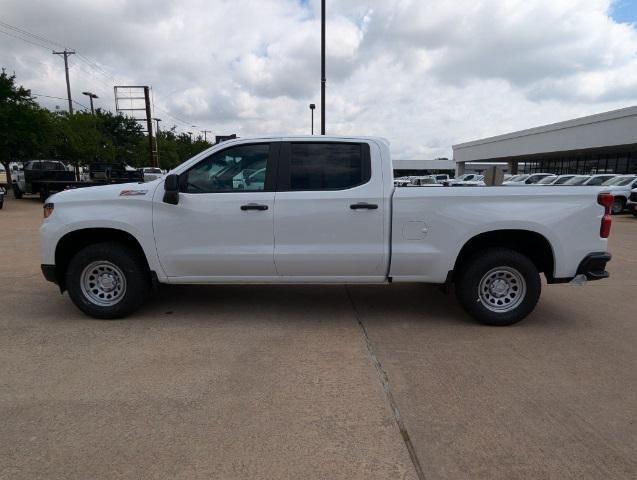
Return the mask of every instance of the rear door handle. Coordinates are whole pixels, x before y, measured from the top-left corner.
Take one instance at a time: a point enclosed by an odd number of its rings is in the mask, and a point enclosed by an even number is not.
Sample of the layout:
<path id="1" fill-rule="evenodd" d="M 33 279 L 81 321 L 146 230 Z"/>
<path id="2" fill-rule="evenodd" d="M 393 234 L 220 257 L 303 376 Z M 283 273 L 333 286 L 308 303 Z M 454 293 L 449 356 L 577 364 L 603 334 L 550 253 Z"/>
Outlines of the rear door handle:
<path id="1" fill-rule="evenodd" d="M 352 204 L 350 205 L 350 209 L 355 210 L 362 209 L 366 209 L 371 210 L 378 209 L 378 205 L 376 204 L 372 204 L 364 202 L 358 202 L 360 203 Z"/>
<path id="2" fill-rule="evenodd" d="M 255 210 L 261 211 L 268 210 L 268 205 L 259 204 L 255 203 L 248 203 L 250 204 L 243 205 L 240 207 L 242 211 Z"/>

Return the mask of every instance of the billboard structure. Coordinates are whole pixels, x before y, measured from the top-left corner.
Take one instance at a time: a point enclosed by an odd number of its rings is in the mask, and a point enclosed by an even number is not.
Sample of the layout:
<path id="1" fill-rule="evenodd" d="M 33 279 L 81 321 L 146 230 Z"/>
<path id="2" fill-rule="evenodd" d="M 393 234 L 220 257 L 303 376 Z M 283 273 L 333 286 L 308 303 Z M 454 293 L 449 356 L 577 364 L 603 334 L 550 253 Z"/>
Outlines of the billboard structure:
<path id="1" fill-rule="evenodd" d="M 159 155 L 157 147 L 157 143 L 153 135 L 153 130 L 150 97 L 150 86 L 114 86 L 115 106 L 117 113 L 121 113 L 130 117 L 140 122 L 145 122 L 145 132 L 147 133 L 149 141 L 149 157 L 150 165 L 154 167 L 159 167 Z"/>

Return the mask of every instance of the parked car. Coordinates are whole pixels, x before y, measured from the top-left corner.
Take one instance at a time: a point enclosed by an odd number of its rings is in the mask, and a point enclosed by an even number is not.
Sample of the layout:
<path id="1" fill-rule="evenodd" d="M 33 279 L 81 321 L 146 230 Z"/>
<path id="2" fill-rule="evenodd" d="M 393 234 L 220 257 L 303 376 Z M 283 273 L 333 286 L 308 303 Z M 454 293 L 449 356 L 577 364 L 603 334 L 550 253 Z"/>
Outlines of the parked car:
<path id="1" fill-rule="evenodd" d="M 532 185 L 548 185 L 553 184 L 554 181 L 558 178 L 557 175 L 550 175 L 541 179 Z"/>
<path id="2" fill-rule="evenodd" d="M 133 168 L 124 164 L 100 162 L 94 162 L 89 165 L 89 180 L 76 180 L 74 171 L 62 162 L 54 160 L 31 160 L 26 162 L 21 166 L 16 165 L 12 177 L 12 188 L 16 199 L 21 199 L 24 194 L 37 194 L 43 202 L 53 193 L 65 190 L 112 183 L 121 183 L 142 180 L 142 175 Z"/>
<path id="3" fill-rule="evenodd" d="M 0 166 L 0 185 L 4 185 L 7 184 L 7 173 L 3 165 L 1 163 Z"/>
<path id="4" fill-rule="evenodd" d="M 532 185 L 536 183 L 544 178 L 549 176 L 553 176 L 553 174 L 547 173 L 535 173 L 533 174 L 527 174 L 521 175 L 517 177 L 512 178 L 503 183 L 503 185 L 512 186 Z"/>
<path id="5" fill-rule="evenodd" d="M 599 186 L 612 179 L 618 176 L 615 174 L 595 174 L 590 176 L 590 178 L 585 181 L 582 185 L 591 186 Z"/>
<path id="6" fill-rule="evenodd" d="M 484 175 L 476 174 L 465 174 L 455 179 L 451 180 L 447 182 L 448 186 L 485 186 Z"/>
<path id="7" fill-rule="evenodd" d="M 463 174 L 458 177 L 447 181 L 449 185 L 454 185 L 452 184 L 457 183 L 467 181 L 475 181 L 479 175 L 480 174 L 468 173 L 467 174 Z"/>
<path id="8" fill-rule="evenodd" d="M 580 186 L 584 184 L 590 177 L 589 175 L 575 175 L 570 179 L 563 183 L 563 185 L 568 186 Z"/>
<path id="9" fill-rule="evenodd" d="M 447 174 L 433 174 L 432 176 L 435 180 L 438 183 L 444 185 L 448 183 L 450 179 L 449 175 Z"/>
<path id="10" fill-rule="evenodd" d="M 146 182 L 152 181 L 162 177 L 164 174 L 160 168 L 150 167 L 145 167 L 141 169 L 143 176 L 143 181 Z"/>
<path id="11" fill-rule="evenodd" d="M 631 190 L 631 194 L 629 198 L 626 206 L 629 211 L 636 217 L 637 217 L 637 188 L 635 188 Z"/>
<path id="12" fill-rule="evenodd" d="M 615 214 L 621 213 L 625 209 L 633 188 L 637 188 L 637 175 L 620 175 L 602 184 L 602 186 L 612 194 L 614 198 L 612 213 Z"/>
<path id="13" fill-rule="evenodd" d="M 3 207 L 4 199 L 4 197 L 6 193 L 6 189 L 2 186 L 0 186 L 0 209 L 4 208 Z"/>
<path id="14" fill-rule="evenodd" d="M 113 185 L 65 191 L 52 196 L 44 207 L 44 220 L 40 229 L 42 270 L 45 278 L 58 284 L 84 313 L 99 318 L 118 318 L 130 314 L 144 302 L 153 281 L 172 284 L 267 283 L 394 283 L 409 282 L 454 285 L 458 300 L 470 315 L 488 325 L 508 325 L 525 318 L 534 308 L 540 296 L 542 271 L 549 284 L 606 278 L 608 236 L 610 231 L 612 196 L 589 188 L 567 189 L 553 187 L 468 189 L 440 188 L 394 188 L 389 144 L 381 138 L 361 137 L 302 136 L 230 140 L 214 146 L 173 169 L 165 178 L 142 184 Z M 246 170 L 255 171 L 266 168 L 265 182 L 261 190 L 249 190 L 233 180 Z"/>
<path id="15" fill-rule="evenodd" d="M 444 186 L 442 184 L 437 182 L 433 176 L 421 176 L 417 177 L 411 177 L 411 185 L 416 186 L 423 186 L 440 187 Z"/>
<path id="16" fill-rule="evenodd" d="M 561 185 L 563 184 L 576 175 L 572 174 L 564 174 L 562 175 L 553 175 L 542 179 L 534 185 Z"/>

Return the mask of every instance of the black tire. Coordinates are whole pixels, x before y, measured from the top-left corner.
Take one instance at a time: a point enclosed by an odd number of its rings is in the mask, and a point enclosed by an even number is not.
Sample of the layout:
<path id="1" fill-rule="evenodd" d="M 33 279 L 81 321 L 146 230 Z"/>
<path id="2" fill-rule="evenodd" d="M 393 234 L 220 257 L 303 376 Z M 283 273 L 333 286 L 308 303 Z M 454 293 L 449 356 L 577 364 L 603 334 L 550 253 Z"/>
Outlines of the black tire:
<path id="1" fill-rule="evenodd" d="M 13 186 L 13 190 L 14 198 L 17 199 L 22 199 L 23 197 L 23 192 L 15 185 Z"/>
<path id="2" fill-rule="evenodd" d="M 632 211 L 633 215 L 633 216 L 637 217 L 637 209 L 636 209 Z"/>
<path id="3" fill-rule="evenodd" d="M 40 201 L 43 203 L 45 203 L 46 199 L 50 196 L 49 191 L 45 189 L 41 190 L 40 189 L 39 195 Z"/>
<path id="4" fill-rule="evenodd" d="M 460 304 L 468 313 L 482 324 L 494 326 L 507 326 L 518 322 L 530 314 L 537 304 L 541 291 L 541 282 L 538 270 L 531 260 L 524 255 L 514 250 L 502 248 L 493 248 L 480 251 L 463 263 L 458 274 L 456 285 L 456 294 Z M 497 286 L 507 290 L 503 297 L 499 297 L 488 289 L 490 280 L 495 275 L 497 281 L 502 280 Z M 483 294 L 479 294 L 480 286 L 484 279 Z M 508 271 L 512 274 L 511 278 L 507 279 Z M 502 301 L 502 305 L 494 304 Z"/>
<path id="5" fill-rule="evenodd" d="M 128 246 L 115 242 L 105 242 L 88 246 L 81 250 L 71 259 L 66 272 L 66 286 L 73 302 L 84 313 L 97 319 L 115 319 L 125 317 L 139 308 L 147 297 L 150 291 L 150 274 L 144 260 L 138 253 Z M 112 265 L 120 272 L 114 274 L 117 278 L 121 272 L 126 281 L 115 283 L 123 285 L 123 294 L 116 290 L 121 296 L 117 302 L 111 305 L 101 305 L 92 300 L 90 295 L 96 296 L 100 294 L 101 285 L 96 286 L 91 294 L 86 293 L 82 287 L 85 269 L 90 272 L 89 266 L 97 264 Z M 103 301 L 113 301 L 108 299 Z"/>
<path id="6" fill-rule="evenodd" d="M 626 200 L 624 198 L 620 197 L 615 197 L 612 207 L 611 212 L 614 215 L 622 213 L 625 208 L 626 204 Z"/>

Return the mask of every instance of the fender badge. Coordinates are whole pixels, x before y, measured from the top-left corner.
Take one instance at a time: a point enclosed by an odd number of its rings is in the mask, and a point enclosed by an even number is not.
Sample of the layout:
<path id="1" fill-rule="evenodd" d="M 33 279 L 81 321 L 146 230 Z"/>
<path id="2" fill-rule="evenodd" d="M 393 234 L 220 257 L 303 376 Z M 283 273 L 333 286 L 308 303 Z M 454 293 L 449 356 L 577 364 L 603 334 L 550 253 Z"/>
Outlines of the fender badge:
<path id="1" fill-rule="evenodd" d="M 120 196 L 131 196 L 146 195 L 148 191 L 149 190 L 122 190 L 119 195 Z"/>

